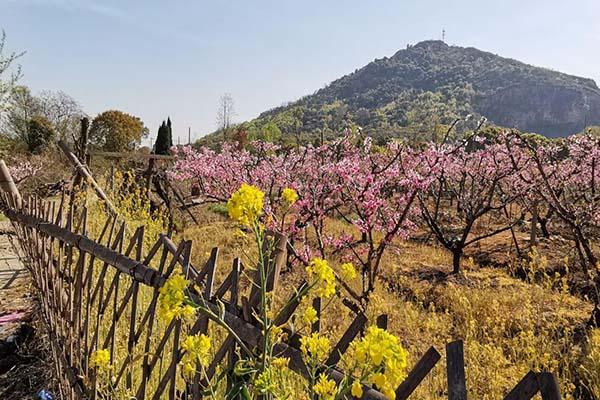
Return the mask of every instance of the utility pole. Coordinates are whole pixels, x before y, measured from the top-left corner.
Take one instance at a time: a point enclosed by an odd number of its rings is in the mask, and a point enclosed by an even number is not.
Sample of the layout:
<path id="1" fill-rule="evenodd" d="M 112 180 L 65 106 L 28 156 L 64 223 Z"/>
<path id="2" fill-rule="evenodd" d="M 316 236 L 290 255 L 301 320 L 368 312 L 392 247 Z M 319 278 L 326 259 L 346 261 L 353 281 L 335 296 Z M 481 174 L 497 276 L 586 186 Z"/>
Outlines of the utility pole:
<path id="1" fill-rule="evenodd" d="M 191 127 L 188 127 L 188 145 L 192 144 L 191 143 Z"/>
<path id="2" fill-rule="evenodd" d="M 445 42 L 445 29 L 442 29 L 442 41 Z"/>

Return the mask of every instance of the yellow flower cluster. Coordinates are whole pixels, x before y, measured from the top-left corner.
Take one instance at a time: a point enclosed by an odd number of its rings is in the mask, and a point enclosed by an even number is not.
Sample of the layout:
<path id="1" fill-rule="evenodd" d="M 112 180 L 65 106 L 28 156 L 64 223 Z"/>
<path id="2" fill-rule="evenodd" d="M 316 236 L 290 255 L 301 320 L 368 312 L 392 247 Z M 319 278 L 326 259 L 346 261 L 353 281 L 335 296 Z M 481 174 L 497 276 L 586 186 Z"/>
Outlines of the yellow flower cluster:
<path id="1" fill-rule="evenodd" d="M 361 398 L 363 393 L 362 385 L 360 381 L 359 380 L 355 380 L 351 386 L 351 395 L 357 398 Z"/>
<path id="2" fill-rule="evenodd" d="M 281 196 L 284 202 L 289 206 L 290 206 L 295 203 L 298 199 L 298 195 L 296 191 L 292 188 L 284 188 L 282 191 L 282 196 Z"/>
<path id="3" fill-rule="evenodd" d="M 263 395 L 271 393 L 272 395 L 276 390 L 276 386 L 275 382 L 276 378 L 276 374 L 273 368 L 269 367 L 260 373 L 253 382 L 254 390 L 258 393 Z"/>
<path id="4" fill-rule="evenodd" d="M 397 337 L 378 327 L 373 326 L 368 328 L 366 335 L 360 340 L 352 343 L 351 349 L 355 361 L 362 369 L 366 366 L 373 372 L 368 379 L 368 383 L 373 384 L 387 397 L 392 400 L 395 399 L 395 389 L 402 381 L 406 375 L 405 371 L 407 364 L 407 353 L 400 343 Z"/>
<path id="5" fill-rule="evenodd" d="M 318 320 L 318 314 L 316 310 L 313 307 L 309 306 L 305 311 L 303 316 L 303 320 L 307 325 L 311 325 L 312 324 Z"/>
<path id="6" fill-rule="evenodd" d="M 300 339 L 301 347 L 300 348 L 305 357 L 311 360 L 312 364 L 324 361 L 328 355 L 330 350 L 330 341 L 325 336 L 321 336 L 317 333 L 313 333 L 309 336 L 305 336 Z"/>
<path id="7" fill-rule="evenodd" d="M 110 367 L 110 352 L 106 349 L 100 349 L 93 352 L 90 357 L 90 367 L 95 368 L 100 372 L 107 371 Z"/>
<path id="8" fill-rule="evenodd" d="M 273 398 L 290 398 L 291 394 L 288 392 L 292 389 L 287 381 L 287 377 L 290 373 L 287 369 L 289 364 L 289 358 L 281 357 L 274 357 L 271 361 L 271 365 L 259 374 L 253 382 L 254 390 L 259 394 L 270 394 L 274 395 Z"/>
<path id="9" fill-rule="evenodd" d="M 274 357 L 271 362 L 272 366 L 276 368 L 277 369 L 284 369 L 288 367 L 289 363 L 289 358 L 283 357 Z"/>
<path id="10" fill-rule="evenodd" d="M 341 275 L 342 279 L 347 280 L 352 280 L 356 278 L 357 274 L 353 264 L 349 262 L 350 263 L 345 263 L 341 265 Z"/>
<path id="11" fill-rule="evenodd" d="M 270 330 L 269 335 L 273 344 L 279 343 L 287 339 L 287 334 L 288 333 L 283 330 L 282 326 L 272 325 Z"/>
<path id="12" fill-rule="evenodd" d="M 230 218 L 246 226 L 252 225 L 258 218 L 261 214 L 263 209 L 263 204 L 264 194 L 261 190 L 254 186 L 243 183 L 237 191 L 233 193 L 227 203 L 227 208 Z"/>
<path id="13" fill-rule="evenodd" d="M 337 390 L 336 383 L 331 379 L 327 378 L 327 376 L 322 373 L 319 377 L 313 388 L 314 392 L 319 395 L 321 400 L 334 400 Z"/>
<path id="14" fill-rule="evenodd" d="M 316 295 L 321 297 L 328 298 L 335 294 L 336 290 L 334 273 L 327 261 L 320 258 L 314 258 L 306 268 L 309 281 L 316 280 L 317 287 L 316 288 Z"/>
<path id="15" fill-rule="evenodd" d="M 192 377 L 196 371 L 195 366 L 198 362 L 202 367 L 207 367 L 210 361 L 210 356 L 211 342 L 210 337 L 204 334 L 199 334 L 195 335 L 188 335 L 181 345 L 181 348 L 185 353 L 182 359 L 183 369 L 184 375 L 188 377 Z"/>
<path id="16" fill-rule="evenodd" d="M 159 295 L 158 304 L 159 308 L 158 310 L 159 316 L 167 321 L 170 321 L 174 318 L 178 318 L 182 317 L 189 318 L 195 314 L 195 310 L 191 305 L 185 304 L 185 289 L 189 286 L 189 281 L 184 278 L 180 273 L 173 273 L 159 290 Z"/>

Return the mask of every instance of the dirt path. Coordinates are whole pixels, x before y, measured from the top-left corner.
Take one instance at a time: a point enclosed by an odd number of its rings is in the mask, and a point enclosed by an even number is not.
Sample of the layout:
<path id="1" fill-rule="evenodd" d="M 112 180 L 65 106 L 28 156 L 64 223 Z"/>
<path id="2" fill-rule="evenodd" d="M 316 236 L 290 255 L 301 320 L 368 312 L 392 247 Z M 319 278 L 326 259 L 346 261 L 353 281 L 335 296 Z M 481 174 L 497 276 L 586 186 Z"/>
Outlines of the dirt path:
<path id="1" fill-rule="evenodd" d="M 7 220 L 0 223 L 0 339 L 4 339 L 14 331 L 14 329 L 20 325 L 20 321 L 24 319 L 31 313 L 32 307 L 32 303 L 30 281 L 29 273 L 16 253 L 10 241 L 16 239 L 12 234 L 13 228 Z"/>
<path id="2" fill-rule="evenodd" d="M 0 221 L 0 399 L 7 400 L 38 399 L 38 394 L 41 389 L 46 389 L 52 381 L 50 374 L 52 367 L 44 338 L 44 334 L 37 313 L 36 301 L 33 296 L 34 292 L 29 273 L 15 251 L 11 241 L 16 241 L 12 227 L 8 221 Z"/>

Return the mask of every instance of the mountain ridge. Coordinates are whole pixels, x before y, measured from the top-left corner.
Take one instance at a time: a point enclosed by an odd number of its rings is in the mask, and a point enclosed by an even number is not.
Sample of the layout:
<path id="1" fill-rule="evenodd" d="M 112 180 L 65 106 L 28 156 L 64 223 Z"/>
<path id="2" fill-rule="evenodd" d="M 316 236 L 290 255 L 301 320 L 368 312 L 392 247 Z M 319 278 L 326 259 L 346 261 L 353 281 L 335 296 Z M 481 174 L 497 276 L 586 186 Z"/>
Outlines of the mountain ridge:
<path id="1" fill-rule="evenodd" d="M 401 136 L 411 127 L 421 127 L 420 132 L 439 125 L 449 124 L 453 120 L 469 114 L 484 116 L 497 125 L 543 134 L 550 137 L 563 136 L 579 132 L 587 125 L 600 123 L 600 90 L 594 80 L 528 64 L 471 47 L 449 45 L 439 40 L 426 40 L 398 51 L 391 56 L 377 59 L 335 80 L 312 94 L 262 113 L 255 119 L 241 125 L 252 135 L 259 138 L 288 134 L 333 135 L 346 127 L 359 126 L 369 133 L 376 135 Z"/>

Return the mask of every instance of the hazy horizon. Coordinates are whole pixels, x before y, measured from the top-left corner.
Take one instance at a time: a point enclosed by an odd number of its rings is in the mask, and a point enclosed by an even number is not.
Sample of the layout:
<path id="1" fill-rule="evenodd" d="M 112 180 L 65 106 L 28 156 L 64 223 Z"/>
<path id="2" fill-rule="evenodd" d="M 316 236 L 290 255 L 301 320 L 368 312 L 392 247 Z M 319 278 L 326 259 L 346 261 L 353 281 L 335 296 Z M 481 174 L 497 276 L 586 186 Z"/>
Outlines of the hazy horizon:
<path id="1" fill-rule="evenodd" d="M 160 122 L 170 116 L 174 125 L 174 141 L 187 141 L 188 125 L 196 138 L 215 129 L 218 99 L 224 93 L 230 93 L 234 99 L 238 122 L 253 118 L 261 112 L 312 93 L 332 81 L 361 67 L 376 58 L 389 57 L 399 50 L 423 40 L 440 39 L 444 28 L 447 44 L 476 48 L 530 64 L 600 81 L 600 28 L 594 23 L 600 16 L 600 1 L 586 0 L 577 2 L 543 1 L 518 2 L 514 0 L 482 7 L 478 1 L 466 0 L 436 4 L 435 0 L 408 4 L 370 4 L 354 1 L 342 5 L 311 1 L 299 3 L 261 2 L 235 2 L 202 5 L 186 1 L 162 5 L 155 1 L 104 2 L 64 0 L 1 0 L 0 29 L 6 30 L 8 50 L 28 52 L 20 61 L 24 75 L 22 82 L 36 93 L 42 90 L 61 90 L 75 98 L 91 117 L 107 109 L 119 109 L 141 117 L 154 137 Z M 564 18 L 576 11 L 578 23 Z"/>

